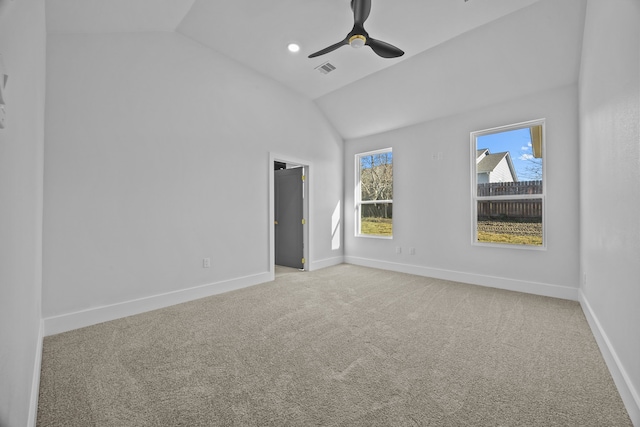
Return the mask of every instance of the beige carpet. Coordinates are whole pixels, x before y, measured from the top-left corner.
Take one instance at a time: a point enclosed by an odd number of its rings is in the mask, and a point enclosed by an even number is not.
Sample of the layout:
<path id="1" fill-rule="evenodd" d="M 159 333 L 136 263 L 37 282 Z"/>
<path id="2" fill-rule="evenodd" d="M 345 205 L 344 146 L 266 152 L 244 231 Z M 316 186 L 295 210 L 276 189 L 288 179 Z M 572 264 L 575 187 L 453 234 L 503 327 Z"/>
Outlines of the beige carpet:
<path id="1" fill-rule="evenodd" d="M 277 281 L 45 338 L 38 415 L 38 426 L 485 426 L 630 426 L 631 423 L 578 303 L 348 265 L 342 265 L 310 273 L 279 268 Z"/>

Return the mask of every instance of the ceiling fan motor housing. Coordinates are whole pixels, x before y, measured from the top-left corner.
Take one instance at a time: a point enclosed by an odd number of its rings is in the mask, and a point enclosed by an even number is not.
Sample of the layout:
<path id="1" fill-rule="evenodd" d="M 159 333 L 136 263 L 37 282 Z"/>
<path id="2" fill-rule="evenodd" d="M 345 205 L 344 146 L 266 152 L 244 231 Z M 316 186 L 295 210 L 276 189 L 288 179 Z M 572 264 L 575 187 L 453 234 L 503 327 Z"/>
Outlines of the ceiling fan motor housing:
<path id="1" fill-rule="evenodd" d="M 366 37 L 362 35 L 354 35 L 349 39 L 349 43 L 351 47 L 356 48 L 360 48 L 364 46 L 366 42 Z"/>

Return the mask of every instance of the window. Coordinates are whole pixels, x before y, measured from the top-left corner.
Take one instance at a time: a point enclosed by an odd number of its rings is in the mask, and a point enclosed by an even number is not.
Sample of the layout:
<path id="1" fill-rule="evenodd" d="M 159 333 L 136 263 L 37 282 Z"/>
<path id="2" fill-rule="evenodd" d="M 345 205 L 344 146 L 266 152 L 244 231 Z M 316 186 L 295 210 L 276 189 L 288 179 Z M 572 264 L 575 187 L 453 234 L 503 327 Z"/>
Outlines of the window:
<path id="1" fill-rule="evenodd" d="M 544 228 L 544 205 L 545 201 L 544 160 L 546 154 L 544 136 L 544 119 L 481 131 L 471 133 L 472 157 L 472 216 L 473 244 L 488 245 L 516 246 L 534 248 L 546 248 Z"/>
<path id="2" fill-rule="evenodd" d="M 356 208 L 356 235 L 387 238 L 392 238 L 393 172 L 393 156 L 391 148 L 374 151 L 356 155 L 356 188 L 355 192 Z"/>

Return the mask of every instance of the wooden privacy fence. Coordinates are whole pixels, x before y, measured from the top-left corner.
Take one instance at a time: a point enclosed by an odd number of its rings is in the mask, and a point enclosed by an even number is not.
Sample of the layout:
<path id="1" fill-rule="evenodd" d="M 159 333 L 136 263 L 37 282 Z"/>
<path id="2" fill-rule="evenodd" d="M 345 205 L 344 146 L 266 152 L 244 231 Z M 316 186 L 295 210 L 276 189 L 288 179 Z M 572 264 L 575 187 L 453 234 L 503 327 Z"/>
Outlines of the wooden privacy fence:
<path id="1" fill-rule="evenodd" d="M 498 220 L 521 221 L 541 221 L 542 217 L 542 199 L 517 199 L 515 200 L 478 200 L 477 214 L 478 220 Z M 542 181 L 523 181 L 519 182 L 493 183 L 479 184 L 477 189 L 479 197 L 494 196 L 506 196 L 542 194 Z"/>
<path id="2" fill-rule="evenodd" d="M 478 209 L 477 214 L 478 220 L 541 220 L 542 216 L 542 203 L 541 199 L 528 199 L 524 200 L 494 201 L 478 201 Z"/>
<path id="3" fill-rule="evenodd" d="M 391 203 L 383 203 L 377 204 L 361 204 L 361 216 L 364 218 L 392 218 L 392 212 L 393 208 Z"/>
<path id="4" fill-rule="evenodd" d="M 494 183 L 485 183 L 477 185 L 477 197 L 496 196 L 519 195 L 525 195 L 542 194 L 542 180 L 536 180 L 534 181 L 504 182 Z"/>

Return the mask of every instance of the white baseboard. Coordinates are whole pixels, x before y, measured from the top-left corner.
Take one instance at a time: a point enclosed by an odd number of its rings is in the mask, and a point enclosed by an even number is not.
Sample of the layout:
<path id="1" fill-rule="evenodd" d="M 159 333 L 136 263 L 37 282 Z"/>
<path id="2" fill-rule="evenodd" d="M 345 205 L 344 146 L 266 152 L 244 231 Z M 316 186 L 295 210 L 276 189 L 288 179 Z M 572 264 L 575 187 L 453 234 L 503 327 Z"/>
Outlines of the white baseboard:
<path id="1" fill-rule="evenodd" d="M 431 268 L 427 267 L 364 258 L 345 256 L 344 259 L 345 263 L 352 264 L 429 277 L 489 287 L 563 299 L 578 301 L 578 288 L 535 282 L 461 272 L 449 270 Z"/>
<path id="2" fill-rule="evenodd" d="M 631 380 L 610 341 L 582 290 L 579 291 L 580 302 L 588 322 L 605 361 L 619 392 L 634 426 L 640 426 L 640 393 L 635 388 Z"/>
<path id="3" fill-rule="evenodd" d="M 273 280 L 272 273 L 266 272 L 258 274 L 228 280 L 146 297 L 105 306 L 97 307 L 50 317 L 44 319 L 44 335 L 48 336 L 88 326 L 137 314 L 197 299 L 267 282 Z"/>
<path id="4" fill-rule="evenodd" d="M 29 410 L 29 415 L 27 425 L 29 427 L 36 427 L 39 393 L 40 377 L 42 362 L 42 357 L 44 333 L 44 321 L 41 319 L 37 341 L 36 353 L 34 363 Z"/>
<path id="5" fill-rule="evenodd" d="M 311 262 L 309 266 L 309 271 L 313 271 L 337 265 L 344 263 L 344 256 L 339 256 Z"/>

